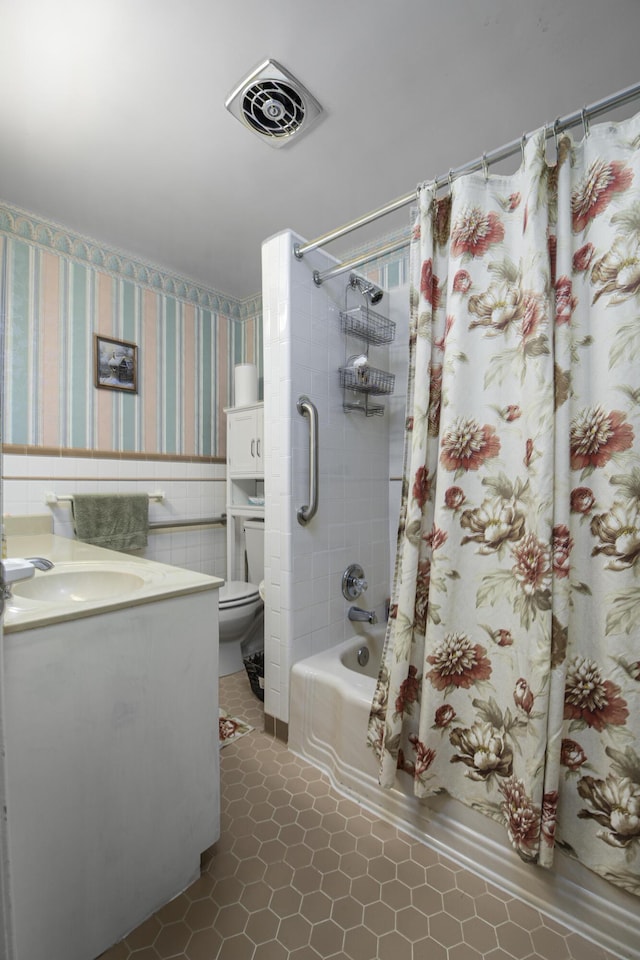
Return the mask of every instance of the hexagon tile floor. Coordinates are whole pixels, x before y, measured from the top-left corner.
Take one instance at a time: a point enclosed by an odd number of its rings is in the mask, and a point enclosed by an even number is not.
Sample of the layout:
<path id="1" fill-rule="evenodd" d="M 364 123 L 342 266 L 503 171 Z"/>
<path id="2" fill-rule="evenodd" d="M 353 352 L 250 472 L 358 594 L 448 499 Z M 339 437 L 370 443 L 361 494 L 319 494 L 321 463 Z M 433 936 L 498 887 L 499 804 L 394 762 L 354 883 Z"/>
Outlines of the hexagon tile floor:
<path id="1" fill-rule="evenodd" d="M 220 680 L 220 703 L 227 712 L 255 726 L 254 731 L 224 747 L 221 753 L 221 840 L 204 854 L 201 878 L 103 955 L 101 960 L 411 960 L 609 960 L 613 955 L 427 848 L 334 791 L 325 775 L 292 755 L 282 743 L 263 733 L 262 705 L 252 694 L 245 674 L 241 673 Z"/>

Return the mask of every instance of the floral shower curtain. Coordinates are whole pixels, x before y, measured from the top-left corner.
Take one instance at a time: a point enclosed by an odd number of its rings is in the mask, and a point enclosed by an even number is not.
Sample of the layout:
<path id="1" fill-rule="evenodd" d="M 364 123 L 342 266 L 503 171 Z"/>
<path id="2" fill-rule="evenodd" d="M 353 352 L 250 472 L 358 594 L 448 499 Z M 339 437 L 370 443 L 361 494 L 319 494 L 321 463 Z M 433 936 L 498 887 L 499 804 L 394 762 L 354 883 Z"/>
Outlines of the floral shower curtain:
<path id="1" fill-rule="evenodd" d="M 438 199 L 431 185 L 422 187 L 411 252 L 411 332 L 403 494 L 391 614 L 369 726 L 369 740 L 380 760 L 380 783 L 390 788 L 398 777 L 411 777 L 419 798 L 445 792 L 504 824 L 513 846 L 523 859 L 549 867 L 557 845 L 609 880 L 640 896 L 640 164 L 640 116 L 619 125 L 599 124 L 577 145 L 566 135 L 558 143 L 558 165 L 547 166 L 544 130 L 527 139 L 519 171 L 511 177 L 471 174 L 453 182 L 449 197 Z"/>

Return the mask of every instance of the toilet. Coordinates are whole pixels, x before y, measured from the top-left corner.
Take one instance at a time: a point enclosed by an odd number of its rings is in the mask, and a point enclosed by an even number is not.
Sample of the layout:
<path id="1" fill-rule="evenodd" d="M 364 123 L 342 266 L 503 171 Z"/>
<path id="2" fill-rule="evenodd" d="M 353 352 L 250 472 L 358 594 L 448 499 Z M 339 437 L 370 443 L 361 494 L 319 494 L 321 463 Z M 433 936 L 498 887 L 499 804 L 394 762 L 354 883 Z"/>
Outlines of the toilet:
<path id="1" fill-rule="evenodd" d="M 248 581 L 229 581 L 219 590 L 219 676 L 224 676 L 244 670 L 243 651 L 249 653 L 263 648 L 264 636 L 263 596 L 264 558 L 264 522 L 260 520 L 246 520 L 244 524 L 245 542 L 247 558 Z"/>

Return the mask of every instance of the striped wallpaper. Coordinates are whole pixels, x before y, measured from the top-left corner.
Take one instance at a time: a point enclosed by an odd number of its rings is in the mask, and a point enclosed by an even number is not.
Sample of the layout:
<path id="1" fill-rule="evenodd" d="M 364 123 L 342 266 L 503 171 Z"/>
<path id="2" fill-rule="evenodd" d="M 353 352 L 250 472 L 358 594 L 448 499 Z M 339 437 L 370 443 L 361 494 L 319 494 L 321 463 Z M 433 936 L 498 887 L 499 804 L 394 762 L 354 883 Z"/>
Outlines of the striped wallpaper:
<path id="1" fill-rule="evenodd" d="M 0 315 L 5 321 L 5 375 L 3 411 L 3 442 L 38 447 L 212 458 L 225 456 L 224 407 L 230 405 L 234 363 L 256 362 L 262 375 L 262 327 L 260 298 L 239 302 L 128 258 L 8 206 L 0 204 Z M 94 334 L 135 342 L 138 346 L 138 391 L 136 395 L 94 387 Z"/>

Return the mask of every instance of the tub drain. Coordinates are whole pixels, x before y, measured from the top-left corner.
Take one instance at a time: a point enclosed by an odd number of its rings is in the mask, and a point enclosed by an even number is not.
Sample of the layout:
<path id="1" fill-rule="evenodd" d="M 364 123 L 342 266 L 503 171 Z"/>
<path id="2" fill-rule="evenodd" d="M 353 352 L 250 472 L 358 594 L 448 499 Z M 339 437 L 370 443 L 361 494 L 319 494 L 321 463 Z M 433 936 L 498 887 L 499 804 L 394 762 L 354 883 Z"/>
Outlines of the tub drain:
<path id="1" fill-rule="evenodd" d="M 369 650 L 367 646 L 363 646 L 359 648 L 357 655 L 357 659 L 360 666 L 365 667 L 368 663 L 370 655 Z"/>

